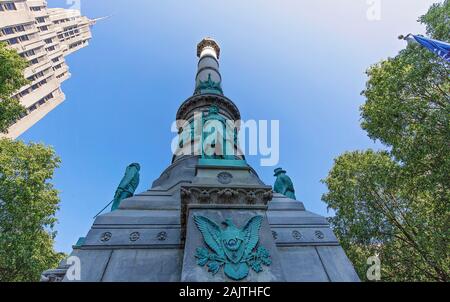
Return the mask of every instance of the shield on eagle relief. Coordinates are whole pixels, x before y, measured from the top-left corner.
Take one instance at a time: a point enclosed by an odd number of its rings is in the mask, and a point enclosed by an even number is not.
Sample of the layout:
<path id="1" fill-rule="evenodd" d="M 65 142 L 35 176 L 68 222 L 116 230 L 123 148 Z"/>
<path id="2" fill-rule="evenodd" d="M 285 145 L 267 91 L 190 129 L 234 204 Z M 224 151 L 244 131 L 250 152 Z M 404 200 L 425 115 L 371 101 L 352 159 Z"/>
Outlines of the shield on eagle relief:
<path id="1" fill-rule="evenodd" d="M 223 266 L 225 275 L 234 280 L 242 280 L 248 276 L 250 268 L 258 273 L 263 271 L 262 266 L 263 264 L 267 266 L 271 265 L 271 259 L 267 250 L 263 246 L 258 246 L 259 240 L 259 233 L 263 216 L 255 216 L 249 219 L 245 226 L 241 229 L 236 226 L 231 219 L 227 219 L 222 223 L 226 227 L 223 229 L 209 218 L 202 216 L 194 216 L 194 220 L 209 250 L 203 247 L 197 248 L 197 252 L 195 256 L 197 259 L 197 264 L 201 266 L 207 266 L 209 271 L 215 276 Z"/>

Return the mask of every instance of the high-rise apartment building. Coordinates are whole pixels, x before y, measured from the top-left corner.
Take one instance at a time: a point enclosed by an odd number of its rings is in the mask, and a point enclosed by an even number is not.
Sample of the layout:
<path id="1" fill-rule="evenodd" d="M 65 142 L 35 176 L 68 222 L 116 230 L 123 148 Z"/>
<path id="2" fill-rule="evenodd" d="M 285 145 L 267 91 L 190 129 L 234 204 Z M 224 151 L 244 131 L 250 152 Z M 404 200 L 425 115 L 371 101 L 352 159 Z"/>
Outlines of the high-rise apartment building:
<path id="1" fill-rule="evenodd" d="M 13 97 L 17 98 L 27 110 L 25 114 L 10 127 L 7 134 L 0 135 L 3 137 L 16 138 L 36 123 L 57 106 L 65 100 L 65 96 L 61 89 L 61 84 L 71 76 L 69 69 L 65 61 L 65 56 L 87 46 L 91 36 L 90 28 L 96 21 L 82 16 L 78 10 L 55 8 L 48 8 L 45 0 L 0 0 L 0 42 L 4 42 L 10 47 L 18 51 L 20 55 L 29 61 L 29 66 L 25 71 L 25 76 L 31 83 L 21 88 Z"/>

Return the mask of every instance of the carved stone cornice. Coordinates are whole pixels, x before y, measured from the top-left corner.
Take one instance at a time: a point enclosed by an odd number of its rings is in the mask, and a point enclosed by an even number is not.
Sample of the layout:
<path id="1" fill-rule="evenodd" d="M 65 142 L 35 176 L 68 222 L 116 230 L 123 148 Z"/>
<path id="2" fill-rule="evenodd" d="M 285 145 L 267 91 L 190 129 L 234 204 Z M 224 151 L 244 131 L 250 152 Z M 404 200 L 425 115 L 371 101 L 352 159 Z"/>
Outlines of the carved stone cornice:
<path id="1" fill-rule="evenodd" d="M 215 105 L 226 112 L 230 119 L 234 121 L 238 121 L 241 120 L 241 116 L 239 110 L 235 104 L 229 99 L 224 96 L 213 94 L 202 94 L 198 95 L 195 95 L 186 100 L 179 108 L 176 117 L 177 121 L 188 120 L 195 111 L 198 111 L 202 108 L 208 108 L 212 105 Z M 184 125 L 178 125 L 179 128 Z"/>
<path id="2" fill-rule="evenodd" d="M 182 202 L 186 204 L 192 204 L 225 205 L 240 205 L 244 206 L 253 205 L 262 205 L 266 206 L 268 202 L 272 199 L 273 195 L 272 189 L 270 187 L 250 188 L 229 188 L 231 187 L 223 188 L 216 187 L 212 188 L 198 187 L 187 186 L 185 187 L 181 187 L 180 191 Z"/>
<path id="3" fill-rule="evenodd" d="M 272 200 L 273 196 L 272 186 L 251 186 L 247 187 L 243 186 L 229 186 L 225 187 L 213 186 L 205 186 L 185 185 L 180 188 L 181 204 L 181 216 L 182 238 L 183 240 L 186 228 L 188 209 L 193 207 L 206 208 L 244 208 L 248 209 L 250 208 L 267 209 L 268 203 Z"/>
<path id="4" fill-rule="evenodd" d="M 220 47 L 216 41 L 214 39 L 210 38 L 204 38 L 197 46 L 197 57 L 200 57 L 201 53 L 202 52 L 204 48 L 209 47 L 213 48 L 215 50 L 218 60 L 220 57 Z"/>

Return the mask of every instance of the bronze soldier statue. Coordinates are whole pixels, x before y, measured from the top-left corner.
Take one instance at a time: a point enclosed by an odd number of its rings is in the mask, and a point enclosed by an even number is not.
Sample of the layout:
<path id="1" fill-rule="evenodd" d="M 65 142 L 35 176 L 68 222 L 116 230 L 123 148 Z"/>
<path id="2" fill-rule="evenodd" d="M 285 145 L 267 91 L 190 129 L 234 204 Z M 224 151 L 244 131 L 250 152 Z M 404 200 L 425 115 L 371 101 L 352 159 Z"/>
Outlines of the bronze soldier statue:
<path id="1" fill-rule="evenodd" d="M 296 200 L 295 191 L 294 186 L 290 177 L 286 175 L 286 171 L 281 168 L 278 168 L 274 170 L 275 174 L 273 175 L 277 177 L 276 181 L 274 185 L 274 191 L 277 193 L 283 194 L 289 198 Z"/>
<path id="2" fill-rule="evenodd" d="M 115 193 L 114 200 L 111 209 L 113 211 L 118 209 L 122 200 L 132 197 L 139 184 L 139 177 L 140 165 L 137 163 L 131 163 L 126 169 L 125 174 L 120 183 Z"/>

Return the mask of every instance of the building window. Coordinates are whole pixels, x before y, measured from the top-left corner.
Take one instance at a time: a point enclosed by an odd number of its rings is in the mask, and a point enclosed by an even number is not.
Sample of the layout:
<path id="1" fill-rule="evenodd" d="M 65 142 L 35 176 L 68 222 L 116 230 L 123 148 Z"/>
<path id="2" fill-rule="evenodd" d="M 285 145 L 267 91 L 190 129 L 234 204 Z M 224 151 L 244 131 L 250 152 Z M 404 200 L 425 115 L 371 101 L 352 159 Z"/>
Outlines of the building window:
<path id="1" fill-rule="evenodd" d="M 30 50 L 28 51 L 27 51 L 21 54 L 21 56 L 25 57 L 29 57 L 34 55 L 36 54 L 34 50 Z"/>
<path id="2" fill-rule="evenodd" d="M 29 89 L 27 89 L 19 93 L 19 95 L 21 98 L 29 94 Z"/>
<path id="3" fill-rule="evenodd" d="M 7 28 L 3 28 L 2 31 L 4 35 L 13 34 L 14 32 L 13 28 L 11 27 L 5 27 Z"/>
<path id="4" fill-rule="evenodd" d="M 17 25 L 19 26 L 11 27 L 6 27 L 1 30 L 1 34 L 2 33 L 5 35 L 12 34 L 16 32 L 21 32 L 25 31 L 25 27 L 22 25 Z"/>
<path id="5" fill-rule="evenodd" d="M 30 7 L 30 10 L 33 11 L 41 11 L 41 7 Z"/>
<path id="6" fill-rule="evenodd" d="M 84 40 L 83 42 L 77 42 L 73 44 L 72 43 L 69 47 L 69 49 L 72 49 L 79 46 L 84 44 Z"/>
<path id="7" fill-rule="evenodd" d="M 58 80 L 59 79 L 63 77 L 68 73 L 66 72 L 64 72 L 59 75 L 57 75 Z"/>
<path id="8" fill-rule="evenodd" d="M 30 38 L 26 35 L 22 36 L 21 37 L 20 35 L 19 40 L 23 42 L 24 41 L 28 41 L 29 39 Z"/>
<path id="9" fill-rule="evenodd" d="M 45 75 L 44 71 L 41 71 L 32 76 L 27 78 L 28 80 L 32 82 L 39 78 L 44 77 L 42 76 L 46 76 Z M 47 68 L 46 72 L 48 70 Z"/>
<path id="10" fill-rule="evenodd" d="M 38 21 L 36 22 L 40 23 L 44 23 L 45 21 L 45 17 L 39 17 L 35 19 Z"/>
<path id="11" fill-rule="evenodd" d="M 12 2 L 8 2 L 3 4 L 6 11 L 8 11 L 17 10 L 16 5 Z"/>
<path id="12" fill-rule="evenodd" d="M 19 42 L 17 38 L 14 38 L 10 39 L 7 41 L 9 45 L 13 45 L 18 43 Z"/>
<path id="13" fill-rule="evenodd" d="M 48 30 L 48 26 L 42 26 L 38 28 L 40 29 L 38 30 L 43 31 L 47 31 Z"/>
<path id="14" fill-rule="evenodd" d="M 46 44 L 51 44 L 53 41 L 53 39 L 49 38 L 51 39 L 46 39 L 44 40 Z"/>
<path id="15" fill-rule="evenodd" d="M 44 104 L 50 100 L 53 99 L 53 93 L 51 93 L 38 101 L 31 106 L 27 108 L 27 112 L 20 115 L 20 119 L 24 118 L 26 116 L 37 109 L 40 106 Z"/>

